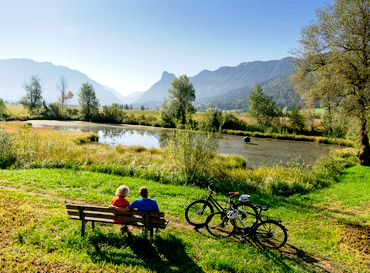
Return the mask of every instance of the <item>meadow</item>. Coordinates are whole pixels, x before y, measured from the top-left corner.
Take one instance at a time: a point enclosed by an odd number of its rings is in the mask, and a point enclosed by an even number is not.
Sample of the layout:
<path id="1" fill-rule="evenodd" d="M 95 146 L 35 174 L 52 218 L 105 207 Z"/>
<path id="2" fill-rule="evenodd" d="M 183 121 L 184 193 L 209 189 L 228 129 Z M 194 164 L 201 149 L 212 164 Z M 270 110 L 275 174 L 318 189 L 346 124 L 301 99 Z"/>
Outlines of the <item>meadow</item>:
<path id="1" fill-rule="evenodd" d="M 2 137 L 1 147 L 2 159 L 11 142 L 13 146 L 7 151 L 14 156 L 14 161 L 0 172 L 0 271 L 8 272 L 228 272 L 366 272 L 370 270 L 370 250 L 368 242 L 370 235 L 370 168 L 356 165 L 356 159 L 351 149 L 318 160 L 314 166 L 306 166 L 298 161 L 286 166 L 262 167 L 252 170 L 247 168 L 242 158 L 235 156 L 216 155 L 209 169 L 196 180 L 191 182 L 169 161 L 165 150 L 123 146 L 111 147 L 94 143 L 95 134 L 71 132 L 56 132 L 50 129 L 33 128 L 23 123 L 7 122 L 0 124 Z M 271 208 L 263 214 L 281 218 L 288 231 L 288 244 L 280 250 L 273 251 L 259 248 L 251 241 L 242 244 L 237 238 L 217 239 L 210 236 L 204 228 L 196 230 L 185 222 L 184 211 L 189 203 L 206 195 L 206 184 L 213 181 L 218 192 L 217 199 L 223 204 L 227 199 L 227 192 L 237 190 L 250 195 L 255 204 L 267 205 Z M 153 244 L 146 242 L 137 229 L 132 229 L 133 235 L 121 235 L 118 227 L 101 224 L 94 233 L 89 224 L 86 238 L 80 236 L 80 222 L 69 219 L 64 205 L 68 203 L 82 203 L 108 206 L 116 189 L 122 183 L 131 188 L 130 203 L 138 197 L 138 189 L 145 184 L 149 189 L 151 198 L 156 199 L 170 221 L 168 227 L 155 236 Z"/>
<path id="2" fill-rule="evenodd" d="M 296 195 L 289 197 L 253 194 L 252 201 L 258 204 L 267 204 L 271 208 L 264 214 L 282 218 L 288 230 L 288 243 L 283 249 L 276 251 L 261 249 L 251 242 L 243 244 L 236 239 L 217 239 L 210 236 L 205 229 L 195 230 L 187 224 L 184 218 L 184 211 L 189 201 L 205 196 L 205 190 L 197 187 L 161 184 L 153 181 L 86 171 L 53 169 L 2 170 L 0 184 L 0 219 L 1 223 L 0 238 L 0 267 L 2 272 L 153 272 L 346 272 L 350 271 L 363 272 L 370 270 L 369 226 L 370 176 L 369 168 L 357 166 L 345 170 L 337 183 L 305 195 Z M 83 203 L 101 205 L 109 205 L 116 188 L 122 184 L 127 184 L 131 188 L 130 202 L 137 198 L 139 186 L 145 185 L 149 188 L 152 199 L 156 199 L 170 221 L 168 228 L 155 235 L 153 244 L 146 242 L 140 234 L 140 230 L 132 230 L 133 235 L 121 235 L 117 227 L 101 224 L 94 233 L 89 224 L 86 238 L 80 238 L 80 222 L 68 219 L 65 207 L 66 203 Z M 221 202 L 225 201 L 227 197 L 222 193 L 217 197 Z"/>

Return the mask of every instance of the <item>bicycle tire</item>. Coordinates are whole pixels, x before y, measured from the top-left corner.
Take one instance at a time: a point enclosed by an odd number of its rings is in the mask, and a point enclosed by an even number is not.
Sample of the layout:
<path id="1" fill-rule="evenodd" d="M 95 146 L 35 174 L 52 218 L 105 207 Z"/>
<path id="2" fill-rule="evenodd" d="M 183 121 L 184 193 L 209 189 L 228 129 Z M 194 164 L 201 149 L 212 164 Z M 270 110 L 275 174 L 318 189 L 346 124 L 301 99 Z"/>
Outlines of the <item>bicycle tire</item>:
<path id="1" fill-rule="evenodd" d="M 234 226 L 230 220 L 227 216 L 226 212 L 222 211 L 217 211 L 219 212 L 215 212 L 208 216 L 206 228 L 209 233 L 213 236 L 220 238 L 230 237 L 234 232 Z"/>
<path id="2" fill-rule="evenodd" d="M 207 201 L 205 200 L 198 200 L 193 202 L 188 205 L 185 211 L 185 217 L 188 223 L 194 226 L 199 227 L 204 226 L 207 222 L 207 220 L 208 216 L 214 212 L 213 206 Z"/>
<path id="3" fill-rule="evenodd" d="M 283 225 L 276 221 L 272 220 L 264 220 L 257 224 L 253 230 L 253 238 L 255 242 L 256 242 L 261 246 L 265 248 L 277 249 L 285 245 L 287 241 L 287 233 L 286 229 Z"/>
<path id="4" fill-rule="evenodd" d="M 249 231 L 256 221 L 258 221 L 257 217 L 258 213 L 257 210 L 254 205 L 248 202 L 242 202 L 235 204 L 234 209 L 238 211 L 238 214 L 246 227 L 247 227 L 246 231 L 250 232 Z M 240 220 L 233 220 L 233 223 L 235 227 L 236 231 L 242 235 L 245 235 L 243 231 L 245 230 L 245 227 L 238 221 Z"/>

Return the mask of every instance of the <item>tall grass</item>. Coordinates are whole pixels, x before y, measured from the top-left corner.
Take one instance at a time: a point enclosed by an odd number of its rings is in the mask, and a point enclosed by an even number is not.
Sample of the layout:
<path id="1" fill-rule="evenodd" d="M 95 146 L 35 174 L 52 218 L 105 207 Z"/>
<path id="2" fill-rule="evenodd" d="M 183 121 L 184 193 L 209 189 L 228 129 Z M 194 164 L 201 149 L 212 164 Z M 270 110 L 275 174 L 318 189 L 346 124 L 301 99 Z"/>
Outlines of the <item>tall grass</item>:
<path id="1" fill-rule="evenodd" d="M 16 154 L 14 150 L 14 140 L 12 135 L 0 129 L 0 168 L 5 168 L 12 165 L 16 160 L 17 158 Z"/>
<path id="2" fill-rule="evenodd" d="M 171 135 L 167 138 L 166 145 L 166 152 L 168 162 L 171 162 L 175 170 L 182 174 L 186 183 L 192 183 L 200 185 L 208 182 L 206 178 L 209 174 L 212 160 L 216 156 L 219 145 L 219 139 L 209 132 L 198 132 L 190 128 L 185 128 L 187 129 L 173 131 Z"/>
<path id="3" fill-rule="evenodd" d="M 192 184 L 203 187 L 212 182 L 215 188 L 226 192 L 232 190 L 287 196 L 299 193 L 305 193 L 330 184 L 337 178 L 343 168 L 356 164 L 356 158 L 350 148 L 343 153 L 338 152 L 330 156 L 319 159 L 313 166 L 309 166 L 298 159 L 287 165 L 277 164 L 272 167 L 261 167 L 254 169 L 249 169 L 244 159 L 236 155 L 217 155 L 217 139 L 206 133 L 193 132 L 189 130 L 177 130 L 168 142 L 166 150 L 158 149 L 147 149 L 141 146 L 120 146 L 114 147 L 92 143 L 88 134 L 84 134 L 72 132 L 61 132 L 57 136 L 53 130 L 38 130 L 25 126 L 8 133 L 0 133 L 0 143 L 6 143 L 2 151 L 9 160 L 3 160 L 2 168 L 68 168 L 143 178 L 161 182 L 165 184 Z"/>

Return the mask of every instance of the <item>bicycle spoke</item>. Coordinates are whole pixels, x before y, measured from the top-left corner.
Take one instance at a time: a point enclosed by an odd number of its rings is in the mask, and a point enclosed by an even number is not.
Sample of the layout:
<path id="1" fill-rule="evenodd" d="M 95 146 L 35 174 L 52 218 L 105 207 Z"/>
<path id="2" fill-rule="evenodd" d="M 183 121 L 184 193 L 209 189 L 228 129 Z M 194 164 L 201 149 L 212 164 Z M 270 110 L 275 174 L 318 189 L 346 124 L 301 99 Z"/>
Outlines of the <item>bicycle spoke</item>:
<path id="1" fill-rule="evenodd" d="M 258 243 L 262 246 L 272 248 L 278 248 L 282 246 L 286 243 L 287 238 L 287 234 L 285 230 L 282 225 L 275 221 L 271 221 L 267 220 L 269 221 L 264 221 L 258 224 L 257 225 L 254 232 L 254 237 L 257 242 Z"/>
<path id="2" fill-rule="evenodd" d="M 227 237 L 231 235 L 233 233 L 234 227 L 226 215 L 225 212 L 217 212 L 212 214 L 211 214 L 207 220 L 208 223 L 207 223 L 206 227 L 209 233 L 214 236 L 217 237 Z"/>
<path id="3" fill-rule="evenodd" d="M 235 208 L 238 213 L 238 215 L 240 218 L 240 220 L 236 219 L 234 221 L 235 227 L 238 231 L 238 232 L 243 234 L 246 232 L 242 232 L 253 225 L 257 218 L 257 211 L 253 205 L 247 202 L 242 202 L 235 205 Z M 243 224 L 239 221 L 242 220 Z"/>
<path id="4" fill-rule="evenodd" d="M 185 217 L 189 224 L 196 226 L 201 226 L 205 224 L 206 224 L 207 217 L 213 212 L 213 208 L 211 206 L 207 201 L 203 200 L 199 200 L 192 203 L 186 208 L 185 213 Z"/>

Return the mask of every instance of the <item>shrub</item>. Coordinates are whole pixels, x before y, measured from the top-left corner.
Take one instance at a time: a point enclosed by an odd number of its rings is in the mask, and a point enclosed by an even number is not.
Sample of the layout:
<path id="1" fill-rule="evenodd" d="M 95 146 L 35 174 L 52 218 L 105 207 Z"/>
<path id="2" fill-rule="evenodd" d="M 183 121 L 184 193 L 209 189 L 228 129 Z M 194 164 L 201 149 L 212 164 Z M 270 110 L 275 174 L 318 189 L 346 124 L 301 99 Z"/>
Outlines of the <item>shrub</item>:
<path id="1" fill-rule="evenodd" d="M 197 184 L 203 186 L 208 183 L 207 175 L 210 169 L 212 159 L 216 156 L 219 145 L 219 141 L 215 134 L 207 132 L 198 132 L 186 125 L 186 128 L 182 130 L 177 130 L 170 134 L 167 140 L 166 147 L 166 154 L 168 155 L 168 159 L 180 173 L 184 176 L 185 182 Z"/>
<path id="2" fill-rule="evenodd" d="M 225 121 L 225 117 L 220 109 L 209 107 L 206 111 L 199 125 L 200 129 L 206 131 L 215 132 L 220 131 L 223 126 Z"/>
<path id="3" fill-rule="evenodd" d="M 246 130 L 247 128 L 247 123 L 244 121 L 237 118 L 237 117 L 230 113 L 227 113 L 225 116 L 225 120 L 223 126 L 224 129 L 237 130 Z"/>
<path id="4" fill-rule="evenodd" d="M 98 116 L 100 117 L 96 118 L 97 120 L 101 122 L 118 123 L 122 123 L 126 115 L 123 109 L 120 105 L 116 104 L 112 104 L 111 106 L 103 106 L 103 113 Z"/>
<path id="5" fill-rule="evenodd" d="M 44 109 L 42 113 L 41 113 L 44 118 L 47 119 L 52 119 L 63 120 L 72 119 L 72 116 L 73 112 L 66 107 L 66 106 L 59 102 L 55 103 L 52 103 L 48 105 L 44 105 Z"/>
<path id="6" fill-rule="evenodd" d="M 1 98 L 0 99 L 0 121 L 2 120 L 6 120 L 10 115 L 9 111 L 7 109 L 5 104 Z"/>
<path id="7" fill-rule="evenodd" d="M 14 140 L 12 135 L 0 129 L 0 168 L 5 168 L 11 166 L 16 160 L 17 159 L 16 154 L 14 151 L 15 149 L 14 144 Z"/>

